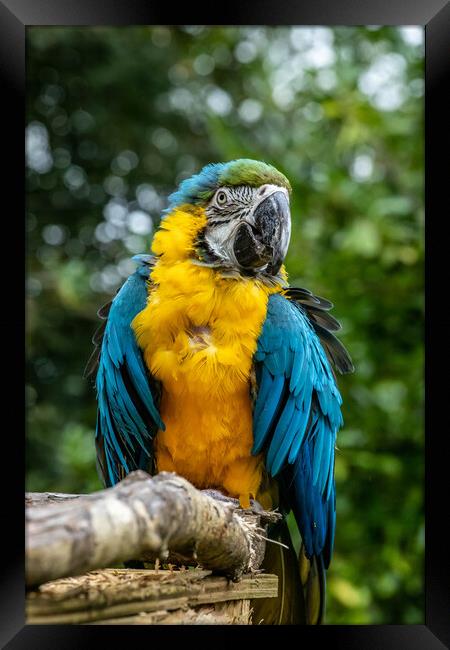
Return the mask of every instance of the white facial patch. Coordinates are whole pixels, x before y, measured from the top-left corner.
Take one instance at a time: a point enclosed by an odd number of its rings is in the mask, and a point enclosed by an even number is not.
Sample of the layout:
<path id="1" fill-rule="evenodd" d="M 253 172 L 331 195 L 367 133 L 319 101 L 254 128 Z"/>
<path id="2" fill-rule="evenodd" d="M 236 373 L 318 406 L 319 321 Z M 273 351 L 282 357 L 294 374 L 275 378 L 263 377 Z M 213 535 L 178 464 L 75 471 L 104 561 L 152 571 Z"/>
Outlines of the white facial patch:
<path id="1" fill-rule="evenodd" d="M 266 184 L 259 187 L 241 186 L 226 186 L 218 188 L 205 209 L 208 221 L 203 236 L 209 258 L 218 261 L 216 265 L 238 270 L 243 264 L 261 272 L 268 266 L 267 251 L 273 250 L 274 259 L 284 259 L 289 245 L 291 230 L 289 210 L 289 193 L 286 188 L 273 184 Z M 256 223 L 256 210 L 260 220 L 265 208 L 257 209 L 273 195 L 284 193 L 286 209 L 280 208 L 279 217 L 277 222 L 277 204 L 280 205 L 280 199 L 270 200 L 266 205 L 270 215 L 270 209 L 275 210 L 272 220 L 273 238 L 270 242 L 271 236 L 266 229 L 265 236 L 260 229 L 262 222 Z M 242 236 L 244 224 L 248 224 L 247 229 L 249 234 Z M 249 253 L 244 253 L 245 261 L 242 255 L 242 245 Z M 267 218 L 263 217 L 264 225 L 267 230 Z M 240 250 L 239 255 L 235 249 L 236 244 Z M 240 228 L 241 234 L 237 235 Z"/>

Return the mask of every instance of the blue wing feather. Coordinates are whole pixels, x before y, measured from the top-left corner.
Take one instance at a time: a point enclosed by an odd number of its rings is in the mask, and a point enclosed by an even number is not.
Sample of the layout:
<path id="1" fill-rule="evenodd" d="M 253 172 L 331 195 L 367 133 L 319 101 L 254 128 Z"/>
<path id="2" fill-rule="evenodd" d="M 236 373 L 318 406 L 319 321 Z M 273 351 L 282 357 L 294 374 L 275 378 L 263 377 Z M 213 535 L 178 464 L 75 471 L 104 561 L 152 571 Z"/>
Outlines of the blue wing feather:
<path id="1" fill-rule="evenodd" d="M 335 520 L 334 459 L 336 433 L 342 423 L 340 409 L 341 399 L 328 358 L 304 308 L 300 304 L 278 294 L 269 297 L 267 316 L 259 339 L 254 361 L 256 365 L 259 389 L 254 410 L 254 454 L 266 449 L 266 467 L 271 476 L 280 476 L 280 484 L 295 515 L 302 537 L 307 557 L 323 555 L 325 566 L 329 564 L 333 547 Z"/>
<path id="2" fill-rule="evenodd" d="M 96 378 L 98 413 L 96 432 L 96 441 L 100 471 L 107 486 L 113 485 L 129 472 L 139 468 L 150 470 L 153 444 L 152 439 L 158 429 L 165 429 L 158 411 L 157 396 L 151 386 L 150 377 L 145 367 L 141 352 L 137 345 L 131 323 L 135 316 L 145 307 L 147 299 L 147 281 L 149 277 L 150 256 L 135 256 L 139 265 L 135 273 L 128 278 L 112 302 L 102 339 Z"/>
<path id="3" fill-rule="evenodd" d="M 289 389 L 293 392 L 299 384 L 300 379 L 301 377 L 304 359 L 304 352 L 301 348 L 297 348 L 294 353 L 294 357 L 290 379 Z"/>
<path id="4" fill-rule="evenodd" d="M 291 434 L 292 428 L 292 423 L 295 413 L 295 398 L 290 395 L 283 409 L 275 429 L 266 459 L 266 465 L 272 475 L 276 475 L 280 469 L 284 461 L 292 442 Z"/>
<path id="5" fill-rule="evenodd" d="M 283 375 L 278 375 L 274 377 L 270 376 L 271 380 L 270 393 L 264 402 L 257 400 L 254 419 L 254 437 L 253 454 L 259 453 L 263 446 L 280 402 L 285 383 Z M 264 370 L 262 382 L 264 381 Z"/>

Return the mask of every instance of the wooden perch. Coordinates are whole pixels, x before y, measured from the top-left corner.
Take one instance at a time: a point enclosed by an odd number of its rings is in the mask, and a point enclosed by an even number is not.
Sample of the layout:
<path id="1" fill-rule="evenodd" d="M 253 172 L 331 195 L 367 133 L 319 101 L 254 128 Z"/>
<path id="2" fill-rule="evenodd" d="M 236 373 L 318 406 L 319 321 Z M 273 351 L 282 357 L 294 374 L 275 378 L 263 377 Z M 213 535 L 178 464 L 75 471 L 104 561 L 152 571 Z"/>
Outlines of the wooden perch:
<path id="1" fill-rule="evenodd" d="M 272 598 L 277 596 L 278 578 L 274 575 L 259 574 L 255 576 L 246 575 L 238 582 L 231 582 L 224 577 L 211 575 L 210 571 L 198 569 L 176 571 L 119 569 L 102 569 L 76 577 L 64 578 L 41 585 L 39 589 L 28 594 L 26 608 L 27 624 L 118 624 L 122 625 L 157 624 L 248 624 L 252 623 L 250 600 L 256 598 Z"/>
<path id="2" fill-rule="evenodd" d="M 186 480 L 173 473 L 163 472 L 151 477 L 142 471 L 135 471 L 115 486 L 89 495 L 27 495 L 26 522 L 26 585 L 31 586 L 66 576 L 72 576 L 132 559 L 153 559 L 160 558 L 166 562 L 173 558 L 186 564 L 198 564 L 235 580 L 239 579 L 244 573 L 256 571 L 263 560 L 265 549 L 265 524 L 280 517 L 279 513 L 239 509 L 237 503 L 215 498 L 195 488 Z"/>

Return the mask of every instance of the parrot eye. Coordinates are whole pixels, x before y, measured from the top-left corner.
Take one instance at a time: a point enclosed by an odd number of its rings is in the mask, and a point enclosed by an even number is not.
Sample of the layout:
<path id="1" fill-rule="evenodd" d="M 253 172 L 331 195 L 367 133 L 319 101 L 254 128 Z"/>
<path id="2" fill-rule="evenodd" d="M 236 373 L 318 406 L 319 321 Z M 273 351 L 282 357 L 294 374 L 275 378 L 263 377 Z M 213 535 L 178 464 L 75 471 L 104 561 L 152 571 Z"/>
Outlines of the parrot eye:
<path id="1" fill-rule="evenodd" d="M 227 199 L 228 199 L 227 195 L 224 190 L 219 190 L 216 195 L 216 202 L 218 206 L 223 206 L 227 203 Z"/>

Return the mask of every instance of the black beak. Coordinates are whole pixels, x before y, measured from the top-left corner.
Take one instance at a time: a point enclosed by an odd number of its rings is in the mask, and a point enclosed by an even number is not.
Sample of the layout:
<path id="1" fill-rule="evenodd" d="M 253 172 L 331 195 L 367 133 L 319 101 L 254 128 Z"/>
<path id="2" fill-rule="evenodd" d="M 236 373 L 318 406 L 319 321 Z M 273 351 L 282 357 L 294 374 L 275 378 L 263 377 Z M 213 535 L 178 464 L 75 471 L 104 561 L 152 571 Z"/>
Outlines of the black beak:
<path id="1" fill-rule="evenodd" d="M 290 235 L 290 213 L 288 200 L 284 192 L 278 190 L 262 201 L 256 208 L 253 215 L 254 225 L 245 222 L 240 225 L 234 241 L 234 252 L 238 263 L 245 269 L 254 269 L 267 264 L 267 272 L 272 275 L 277 275 L 286 254 Z"/>

